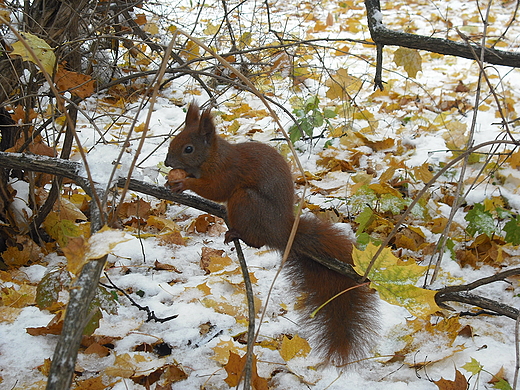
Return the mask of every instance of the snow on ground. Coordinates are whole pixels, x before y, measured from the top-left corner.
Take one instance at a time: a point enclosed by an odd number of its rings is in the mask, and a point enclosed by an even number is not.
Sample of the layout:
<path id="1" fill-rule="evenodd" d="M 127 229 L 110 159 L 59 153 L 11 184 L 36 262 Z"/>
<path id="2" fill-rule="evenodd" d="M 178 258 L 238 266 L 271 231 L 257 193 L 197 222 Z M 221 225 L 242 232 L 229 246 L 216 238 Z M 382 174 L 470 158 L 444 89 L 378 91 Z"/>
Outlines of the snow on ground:
<path id="1" fill-rule="evenodd" d="M 105 357 L 80 353 L 77 365 L 85 377 L 100 375 L 107 367 L 117 366 L 116 356 L 129 355 L 128 365 L 143 371 L 177 361 L 188 374 L 188 378 L 172 385 L 172 389 L 224 389 L 226 373 L 213 354 L 219 343 L 228 342 L 246 330 L 241 311 L 234 317 L 215 307 L 225 304 L 243 309 L 243 297 L 235 291 L 241 280 L 233 248 L 223 244 L 223 234 L 216 236 L 193 233 L 182 233 L 188 240 L 186 246 L 160 245 L 154 237 L 141 240 L 129 233 L 130 241 L 118 245 L 109 257 L 107 273 L 118 287 L 140 293 L 131 295 L 140 305 L 149 307 L 158 317 L 179 316 L 165 323 L 145 322 L 147 316 L 120 295 L 117 315 L 105 314 L 95 334 L 114 338 L 112 353 Z M 471 378 L 460 366 L 475 358 L 486 370 L 475 383 L 476 388 L 488 388 L 492 375 L 504 368 L 510 384 L 514 373 L 515 355 L 514 321 L 498 317 L 460 318 L 461 323 L 471 325 L 472 337 L 458 336 L 449 349 L 442 333 L 433 339 L 431 333 L 415 334 L 415 342 L 421 345 L 416 354 L 408 358 L 419 364 L 445 357 L 438 362 L 417 370 L 400 361 L 382 364 L 404 346 L 410 331 L 407 323 L 414 318 L 404 309 L 381 301 L 380 312 L 381 333 L 372 350 L 372 357 L 352 370 L 344 371 L 328 366 L 320 366 L 318 357 L 296 358 L 285 363 L 276 349 L 256 348 L 259 376 L 270 377 L 275 366 L 278 371 L 271 385 L 276 389 L 350 389 L 357 388 L 395 390 L 406 389 L 438 389 L 431 381 L 442 378 L 453 380 L 456 368 Z M 353 56 L 331 58 L 330 69 L 348 67 L 350 74 L 364 78 L 367 82 L 357 99 L 367 105 L 380 123 L 369 136 L 374 139 L 397 138 L 411 149 L 395 158 L 403 158 L 407 167 L 412 168 L 427 162 L 435 166 L 451 157 L 445 136 L 449 131 L 428 132 L 419 126 L 428 119 L 434 121 L 438 114 L 432 112 L 419 115 L 409 107 L 390 113 L 379 111 L 380 101 L 370 103 L 373 66 Z M 51 357 L 58 336 L 30 336 L 25 328 L 46 326 L 53 316 L 30 305 L 20 310 L 13 322 L 0 322 L 0 389 L 42 388 L 45 378 L 37 368 Z M 183 93 L 193 82 L 186 77 L 171 82 L 156 101 L 147 140 L 139 157 L 135 178 L 162 185 L 164 181 L 157 168 L 165 157 L 167 146 L 165 140 L 184 120 L 184 108 L 173 104 L 174 100 L 206 102 L 206 95 L 190 96 Z M 397 93 L 416 97 L 420 104 L 428 105 L 454 88 L 460 79 L 467 85 L 476 82 L 476 66 L 472 61 L 442 57 L 424 61 L 417 80 L 405 79 L 403 71 L 391 62 L 391 50 L 387 49 L 384 78 L 392 83 L 389 88 Z M 119 145 L 98 143 L 99 135 L 85 118 L 81 118 L 80 132 L 85 148 L 89 149 L 88 162 L 96 181 L 106 184 L 115 166 L 117 176 L 126 176 L 138 144 L 138 134 L 122 152 Z M 398 28 L 407 15 L 415 20 L 422 13 L 413 32 L 429 34 L 434 28 L 429 15 L 446 12 L 456 25 L 465 26 L 464 12 L 471 12 L 474 2 L 449 1 L 444 3 L 394 2 L 394 7 L 384 5 L 384 22 Z M 304 334 L 299 327 L 290 282 L 282 277 L 276 280 L 261 327 L 259 340 L 266 342 L 282 334 Z M 245 248 L 248 265 L 256 280 L 253 290 L 264 306 L 279 264 L 278 256 L 272 252 Z M 441 276 L 435 287 L 472 280 L 491 275 L 496 271 L 487 266 L 477 270 L 462 269 L 449 256 L 445 256 Z M 234 262 L 218 275 L 205 275 L 199 264 L 202 247 L 221 248 Z M 279 1 L 272 10 L 287 12 L 280 23 L 289 32 L 303 36 L 306 28 L 317 22 L 288 17 L 300 6 L 302 15 L 308 10 L 308 3 L 294 4 Z M 494 110 L 479 112 L 475 143 L 495 139 L 500 132 Z M 355 38 L 368 39 L 363 9 L 354 7 L 334 16 L 341 22 L 325 34 L 333 38 L 347 35 L 338 27 L 356 16 L 361 27 Z M 274 125 L 268 118 L 257 122 L 244 118 L 239 120 L 243 128 L 259 127 L 265 130 L 253 137 L 283 150 L 283 141 L 270 141 L 277 136 Z M 496 72 L 503 76 L 502 85 L 516 96 L 514 104 L 519 111 L 520 71 L 496 67 Z M 135 347 L 143 343 L 152 344 L 160 339 L 172 347 L 171 355 L 160 357 L 151 354 L 141 361 Z M 518 308 L 518 299 L 507 292 L 505 283 L 496 283 L 477 291 Z M 300 161 L 311 172 L 316 170 L 316 153 L 322 146 L 297 143 Z M 491 185 L 481 185 L 465 197 L 469 204 L 480 202 L 499 191 Z M 199 213 L 173 204 L 166 213 L 170 217 L 187 216 L 180 225 L 184 230 Z M 350 174 L 332 173 L 320 184 L 320 188 L 334 188 L 338 182 L 350 182 Z M 520 198 L 514 186 L 499 189 L 515 210 L 520 209 Z M 28 281 L 35 283 L 45 274 L 42 265 L 32 265 L 23 271 Z M 137 102 L 125 114 L 127 118 L 136 118 L 137 125 L 145 120 L 147 107 L 139 111 Z M 366 165 L 385 169 L 385 154 L 372 153 L 365 161 Z M 260 101 L 250 96 L 235 96 L 232 89 L 220 99 L 245 99 L 255 109 L 263 107 Z M 120 379 L 111 384 L 112 389 L 143 389 L 129 379 Z M 319 21 L 335 4 L 326 4 L 313 10 Z M 154 269 L 155 261 L 174 266 L 180 273 Z M 85 103 L 85 111 L 101 110 L 94 96 Z M 373 47 L 361 48 L 357 44 L 355 54 L 374 57 Z M 467 116 L 454 114 L 447 118 L 469 124 L 472 112 L 468 111 Z M 65 262 L 64 258 L 51 254 L 46 260 L 50 267 Z M 311 203 L 327 205 L 329 200 L 323 196 L 309 196 Z M 260 14 L 248 13 L 245 3 L 242 23 L 246 24 L 247 18 L 261 18 Z M 213 326 L 207 335 L 200 335 L 201 326 L 208 323 Z M 240 133 L 227 138 L 243 141 L 247 138 Z M 353 130 L 359 131 L 365 126 L 360 123 L 353 124 Z M 497 17 L 506 20 L 509 14 L 497 12 Z M 205 285 L 212 291 L 210 297 L 201 289 Z M 289 124 L 289 118 L 280 111 L 283 122 Z M 3 281 L 1 287 L 11 287 L 13 283 Z M 413 118 L 405 124 L 400 120 L 406 116 Z M 214 306 L 208 303 L 209 298 L 217 300 Z M 473 96 L 468 94 L 467 99 L 471 105 Z M 462 215 L 456 221 L 465 223 Z"/>

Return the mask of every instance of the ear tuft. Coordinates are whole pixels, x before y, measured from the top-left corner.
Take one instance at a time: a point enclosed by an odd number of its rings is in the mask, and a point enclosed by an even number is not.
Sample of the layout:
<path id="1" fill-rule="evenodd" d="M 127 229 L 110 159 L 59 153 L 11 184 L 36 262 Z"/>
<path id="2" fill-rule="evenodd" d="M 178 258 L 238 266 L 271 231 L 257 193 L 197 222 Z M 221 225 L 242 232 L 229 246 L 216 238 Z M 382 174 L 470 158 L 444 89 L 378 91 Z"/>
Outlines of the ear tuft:
<path id="1" fill-rule="evenodd" d="M 215 128 L 212 117 L 210 108 L 204 110 L 200 118 L 199 131 L 204 138 L 207 143 L 210 143 L 212 139 L 215 135 Z"/>
<path id="2" fill-rule="evenodd" d="M 199 122 L 200 118 L 199 108 L 197 104 L 193 102 L 194 103 L 190 103 L 186 116 L 186 118 L 185 123 L 186 127 L 191 126 L 197 126 Z"/>

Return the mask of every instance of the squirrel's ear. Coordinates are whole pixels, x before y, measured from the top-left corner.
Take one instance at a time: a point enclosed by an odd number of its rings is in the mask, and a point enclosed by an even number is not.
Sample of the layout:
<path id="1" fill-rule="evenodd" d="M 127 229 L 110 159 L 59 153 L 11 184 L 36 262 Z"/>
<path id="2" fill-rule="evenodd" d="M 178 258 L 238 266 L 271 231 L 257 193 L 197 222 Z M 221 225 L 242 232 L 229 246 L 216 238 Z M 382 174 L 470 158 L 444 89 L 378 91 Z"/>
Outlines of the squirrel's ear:
<path id="1" fill-rule="evenodd" d="M 199 131 L 200 135 L 203 136 L 204 140 L 209 144 L 215 135 L 215 128 L 211 114 L 210 109 L 206 109 L 202 114 L 200 118 Z"/>
<path id="2" fill-rule="evenodd" d="M 185 126 L 188 127 L 193 126 L 198 127 L 199 121 L 200 120 L 199 109 L 198 105 L 195 103 L 191 103 L 188 108 L 187 115 L 186 113 Z"/>

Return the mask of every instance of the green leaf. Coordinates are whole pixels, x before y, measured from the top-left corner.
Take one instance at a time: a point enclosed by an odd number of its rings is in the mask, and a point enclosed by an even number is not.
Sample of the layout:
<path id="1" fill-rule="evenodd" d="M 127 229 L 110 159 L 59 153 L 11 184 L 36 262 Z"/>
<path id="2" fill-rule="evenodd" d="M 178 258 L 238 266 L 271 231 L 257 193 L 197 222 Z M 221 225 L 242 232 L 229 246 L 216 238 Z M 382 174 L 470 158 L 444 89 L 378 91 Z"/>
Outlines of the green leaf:
<path id="1" fill-rule="evenodd" d="M 317 128 L 323 126 L 324 122 L 324 118 L 321 112 L 316 110 L 317 111 L 314 111 L 312 116 L 309 117 L 310 121 L 308 121 L 312 124 L 313 128 Z"/>
<path id="2" fill-rule="evenodd" d="M 324 117 L 328 119 L 336 117 L 337 114 L 336 113 L 334 110 L 328 109 L 327 108 L 323 110 L 323 113 Z"/>
<path id="3" fill-rule="evenodd" d="M 98 289 L 96 290 L 96 294 L 93 300 L 93 304 L 108 313 L 113 315 L 117 314 L 117 295 L 118 294 L 114 295 L 110 292 L 103 286 L 98 286 Z"/>
<path id="4" fill-rule="evenodd" d="M 356 234 L 359 237 L 369 225 L 373 222 L 374 218 L 374 214 L 373 210 L 369 207 L 367 207 L 355 218 L 355 222 L 359 224 Z"/>
<path id="5" fill-rule="evenodd" d="M 512 388 L 510 384 L 505 380 L 503 378 L 499 378 L 499 380 L 493 384 L 493 388 L 503 390 L 512 390 Z"/>
<path id="6" fill-rule="evenodd" d="M 368 185 L 363 185 L 350 197 L 349 202 L 352 208 L 352 212 L 355 214 L 359 213 L 360 211 L 364 211 L 367 206 L 371 207 L 373 208 L 378 201 L 377 195 L 376 195 L 375 191 L 371 189 Z"/>
<path id="7" fill-rule="evenodd" d="M 471 358 L 471 361 L 463 365 L 462 368 L 463 368 L 467 371 L 475 375 L 479 374 L 483 369 L 483 367 L 478 361 L 473 358 Z"/>
<path id="8" fill-rule="evenodd" d="M 404 199 L 390 193 L 386 193 L 381 195 L 380 200 L 380 208 L 381 212 L 389 212 L 394 215 L 398 215 L 406 206 L 408 202 Z"/>
<path id="9" fill-rule="evenodd" d="M 48 273 L 43 277 L 37 287 L 36 294 L 36 302 L 37 306 L 41 309 L 45 309 L 51 306 L 58 301 L 59 292 L 62 290 L 61 274 L 60 270 L 56 270 Z"/>
<path id="10" fill-rule="evenodd" d="M 404 262 L 394 256 L 389 248 L 384 248 L 378 257 L 368 276 L 371 281 L 370 286 L 378 291 L 381 298 L 392 304 L 396 304 L 405 308 L 413 315 L 424 318 L 440 310 L 435 301 L 436 291 L 424 289 L 415 286 L 419 278 L 423 276 L 426 267 L 417 265 L 414 261 Z M 352 254 L 355 271 L 363 276 L 368 266 L 378 249 L 378 247 L 369 243 L 364 251 L 354 248 Z"/>
<path id="11" fill-rule="evenodd" d="M 302 133 L 298 125 L 296 123 L 289 128 L 289 136 L 290 140 L 293 144 L 297 141 L 302 138 Z"/>
<path id="12" fill-rule="evenodd" d="M 517 216 L 506 223 L 503 229 L 506 233 L 505 239 L 505 241 L 514 245 L 520 245 L 520 216 Z"/>
<path id="13" fill-rule="evenodd" d="M 492 214 L 490 212 L 486 211 L 483 204 L 475 204 L 465 217 L 465 220 L 469 222 L 468 226 L 465 228 L 470 235 L 474 236 L 477 232 L 485 234 L 490 238 L 496 230 L 495 225 L 495 221 Z"/>
<path id="14" fill-rule="evenodd" d="M 319 97 L 316 95 L 317 96 L 312 96 L 308 98 L 305 102 L 304 109 L 306 113 L 310 112 L 310 111 L 318 109 L 320 100 L 319 101 Z"/>

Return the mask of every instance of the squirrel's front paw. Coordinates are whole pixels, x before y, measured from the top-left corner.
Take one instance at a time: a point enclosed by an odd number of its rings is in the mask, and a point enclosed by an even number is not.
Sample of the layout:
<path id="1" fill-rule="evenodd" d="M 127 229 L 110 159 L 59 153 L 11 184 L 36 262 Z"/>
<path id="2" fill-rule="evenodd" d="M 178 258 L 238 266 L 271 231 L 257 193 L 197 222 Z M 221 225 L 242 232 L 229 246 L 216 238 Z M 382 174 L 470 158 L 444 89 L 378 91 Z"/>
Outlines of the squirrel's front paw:
<path id="1" fill-rule="evenodd" d="M 185 179 L 187 175 L 185 171 L 181 169 L 173 169 L 168 172 L 167 181 L 165 185 L 167 187 L 173 192 L 180 193 L 186 189 L 185 184 Z"/>

